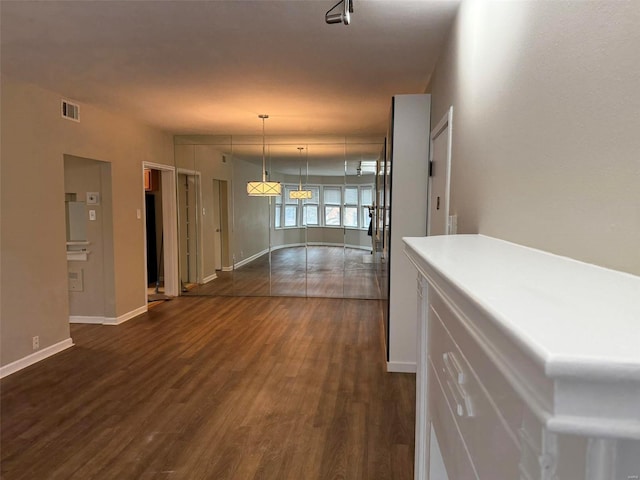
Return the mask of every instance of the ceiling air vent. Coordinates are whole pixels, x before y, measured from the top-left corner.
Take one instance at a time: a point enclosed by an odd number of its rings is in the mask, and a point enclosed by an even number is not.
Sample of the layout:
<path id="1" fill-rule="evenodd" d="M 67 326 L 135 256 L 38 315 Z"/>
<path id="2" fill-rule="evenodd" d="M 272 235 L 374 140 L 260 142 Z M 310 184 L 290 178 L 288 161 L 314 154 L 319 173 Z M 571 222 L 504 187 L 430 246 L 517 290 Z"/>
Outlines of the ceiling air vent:
<path id="1" fill-rule="evenodd" d="M 61 104 L 62 108 L 62 117 L 71 120 L 78 122 L 80 121 L 79 116 L 79 105 L 75 104 L 63 99 Z"/>

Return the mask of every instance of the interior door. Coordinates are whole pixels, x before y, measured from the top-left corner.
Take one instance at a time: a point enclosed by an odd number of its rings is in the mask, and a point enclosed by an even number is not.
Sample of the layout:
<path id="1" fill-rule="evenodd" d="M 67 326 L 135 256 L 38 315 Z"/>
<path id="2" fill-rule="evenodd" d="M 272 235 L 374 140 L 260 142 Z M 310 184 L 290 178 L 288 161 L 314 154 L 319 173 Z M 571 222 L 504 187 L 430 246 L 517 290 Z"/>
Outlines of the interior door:
<path id="1" fill-rule="evenodd" d="M 443 235 L 451 233 L 449 226 L 449 206 L 450 184 L 452 125 L 453 106 L 448 111 L 431 133 L 431 163 L 429 189 L 429 210 L 427 235 Z"/>
<path id="2" fill-rule="evenodd" d="M 212 197 L 213 201 L 212 211 L 213 225 L 213 245 L 214 267 L 216 271 L 222 270 L 222 246 L 221 223 L 221 198 L 220 181 L 213 179 L 213 193 Z"/>

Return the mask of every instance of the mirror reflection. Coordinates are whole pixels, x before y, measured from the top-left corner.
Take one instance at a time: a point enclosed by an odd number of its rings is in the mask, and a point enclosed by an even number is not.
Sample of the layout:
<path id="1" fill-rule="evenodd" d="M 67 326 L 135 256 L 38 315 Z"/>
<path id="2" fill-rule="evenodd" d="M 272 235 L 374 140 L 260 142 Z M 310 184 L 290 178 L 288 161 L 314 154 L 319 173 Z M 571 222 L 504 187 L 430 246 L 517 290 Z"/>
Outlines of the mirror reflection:
<path id="1" fill-rule="evenodd" d="M 263 138 L 259 136 L 177 136 L 175 140 L 179 229 L 181 290 L 183 295 L 292 296 L 381 299 L 385 297 L 384 282 L 386 267 L 379 237 L 378 202 L 383 181 L 378 177 L 383 154 L 383 139 L 331 137 L 266 137 L 264 145 L 264 171 L 266 181 L 280 182 L 281 192 L 278 196 L 256 197 L 247 195 L 247 183 L 263 179 Z"/>

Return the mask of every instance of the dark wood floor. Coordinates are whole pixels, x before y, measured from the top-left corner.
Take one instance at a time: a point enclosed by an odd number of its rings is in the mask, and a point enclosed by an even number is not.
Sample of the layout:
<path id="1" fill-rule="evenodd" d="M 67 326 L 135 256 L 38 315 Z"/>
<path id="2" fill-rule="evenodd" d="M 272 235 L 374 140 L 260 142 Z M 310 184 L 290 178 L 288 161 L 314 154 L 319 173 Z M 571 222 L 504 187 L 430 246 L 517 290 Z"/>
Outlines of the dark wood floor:
<path id="1" fill-rule="evenodd" d="M 369 300 L 269 297 L 182 297 L 165 303 L 119 326 L 71 325 L 75 347 L 1 380 L 1 467 L 3 480 L 34 479 L 305 479 L 411 479 L 413 467 L 414 375 L 386 373 L 382 341 L 380 302 Z"/>
<path id="2" fill-rule="evenodd" d="M 381 289 L 380 277 L 386 274 L 386 265 L 380 258 L 379 254 L 372 254 L 365 250 L 349 248 L 320 246 L 292 247 L 272 251 L 270 260 L 267 254 L 231 272 L 217 272 L 218 278 L 206 284 L 190 289 L 187 295 L 266 296 L 287 296 L 380 299 L 386 297 L 386 291 Z"/>

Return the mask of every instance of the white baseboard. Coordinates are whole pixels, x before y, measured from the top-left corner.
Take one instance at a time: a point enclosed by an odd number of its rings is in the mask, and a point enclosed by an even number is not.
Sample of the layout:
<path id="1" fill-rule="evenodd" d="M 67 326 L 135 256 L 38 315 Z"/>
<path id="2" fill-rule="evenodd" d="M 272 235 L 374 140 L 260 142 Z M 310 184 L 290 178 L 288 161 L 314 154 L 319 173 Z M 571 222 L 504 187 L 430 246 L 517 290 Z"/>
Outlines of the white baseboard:
<path id="1" fill-rule="evenodd" d="M 253 255 L 237 263 L 235 266 L 236 269 L 247 264 L 260 257 L 268 253 L 269 251 L 270 250 L 266 249 Z"/>
<path id="2" fill-rule="evenodd" d="M 303 247 L 307 244 L 303 243 L 290 243 L 292 244 L 288 244 L 278 245 L 272 246 L 272 251 L 278 250 L 281 249 L 297 247 Z"/>
<path id="3" fill-rule="evenodd" d="M 208 276 L 204 278 L 203 279 L 203 284 L 205 284 L 211 281 L 216 279 L 217 277 L 216 273 L 212 273 L 214 274 Z"/>
<path id="4" fill-rule="evenodd" d="M 105 318 L 104 325 L 118 325 L 123 323 L 131 319 L 148 311 L 148 307 L 145 303 L 145 305 L 117 317 L 109 317 Z"/>
<path id="5" fill-rule="evenodd" d="M 104 324 L 107 317 L 97 316 L 84 316 L 72 315 L 68 317 L 70 323 L 79 324 Z"/>
<path id="6" fill-rule="evenodd" d="M 310 246 L 319 246 L 338 247 L 343 247 L 344 245 L 343 243 L 323 242 L 308 242 L 307 245 Z"/>
<path id="7" fill-rule="evenodd" d="M 130 319 L 135 317 L 148 311 L 147 305 L 145 305 L 136 309 L 126 313 L 118 317 L 87 316 L 80 316 L 74 315 L 69 317 L 69 322 L 76 324 L 91 324 L 114 325 L 119 325 Z"/>
<path id="8" fill-rule="evenodd" d="M 222 269 L 223 272 L 228 272 L 233 271 L 234 268 L 233 265 L 231 266 L 223 266 Z"/>
<path id="9" fill-rule="evenodd" d="M 416 363 L 412 362 L 395 362 L 387 361 L 387 372 L 402 373 L 416 373 L 417 369 L 416 367 Z"/>
<path id="10" fill-rule="evenodd" d="M 71 338 L 62 341 L 48 347 L 42 349 L 0 368 L 0 378 L 3 378 L 27 367 L 45 359 L 64 350 L 73 346 L 73 342 Z"/>
<path id="11" fill-rule="evenodd" d="M 348 248 L 362 250 L 367 251 L 369 252 L 373 250 L 372 246 L 370 245 L 365 245 L 345 244 L 345 247 Z"/>

